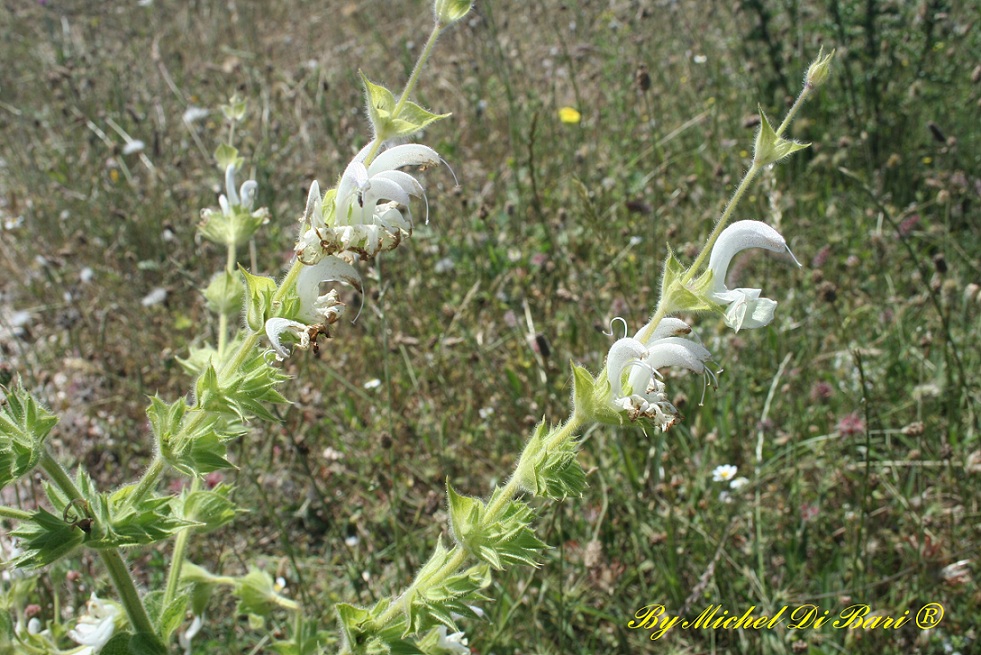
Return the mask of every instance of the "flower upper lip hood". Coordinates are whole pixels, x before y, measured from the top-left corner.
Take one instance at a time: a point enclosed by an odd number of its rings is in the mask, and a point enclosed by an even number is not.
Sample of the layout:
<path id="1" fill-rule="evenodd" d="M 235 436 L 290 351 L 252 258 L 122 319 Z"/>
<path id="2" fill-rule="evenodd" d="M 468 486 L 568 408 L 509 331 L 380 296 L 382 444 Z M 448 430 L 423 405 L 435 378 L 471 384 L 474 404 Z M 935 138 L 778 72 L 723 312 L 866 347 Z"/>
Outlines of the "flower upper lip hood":
<path id="1" fill-rule="evenodd" d="M 734 329 L 763 327 L 771 322 L 777 302 L 760 296 L 762 290 L 746 288 L 729 289 L 724 282 L 733 257 L 744 249 L 761 248 L 775 252 L 787 252 L 796 264 L 800 266 L 783 237 L 773 228 L 763 222 L 745 220 L 736 222 L 726 227 L 719 236 L 711 252 L 708 267 L 713 275 L 707 296 L 716 303 L 727 306 L 725 310 L 725 323 Z"/>

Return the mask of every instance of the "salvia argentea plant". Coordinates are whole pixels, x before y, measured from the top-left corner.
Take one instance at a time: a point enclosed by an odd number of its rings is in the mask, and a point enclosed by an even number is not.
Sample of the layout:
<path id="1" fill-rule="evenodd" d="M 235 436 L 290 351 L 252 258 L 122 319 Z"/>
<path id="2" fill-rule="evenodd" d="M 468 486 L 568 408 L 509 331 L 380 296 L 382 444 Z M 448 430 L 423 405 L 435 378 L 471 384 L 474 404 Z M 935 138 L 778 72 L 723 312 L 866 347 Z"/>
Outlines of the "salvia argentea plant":
<path id="1" fill-rule="evenodd" d="M 429 219 L 425 193 L 417 173 L 443 163 L 434 149 L 404 141 L 441 117 L 408 100 L 440 33 L 470 12 L 469 0 L 436 0 L 436 24 L 401 95 L 363 79 L 373 136 L 342 173 L 336 187 L 325 192 L 313 181 L 303 213 L 294 262 L 280 281 L 238 267 L 237 253 L 271 217 L 255 204 L 260 193 L 254 180 L 235 186 L 244 161 L 232 144 L 235 125 L 245 116 L 246 102 L 235 98 L 222 109 L 229 124 L 229 140 L 215 152 L 226 183 L 217 208 L 202 211 L 199 234 L 227 249 L 226 263 L 203 292 L 219 321 L 217 344 L 192 351 L 182 365 L 195 376 L 193 390 L 175 401 L 152 397 L 147 413 L 157 448 L 142 479 L 111 492 L 99 491 L 81 466 L 71 475 L 47 450 L 45 439 L 58 420 L 19 384 L 4 390 L 0 418 L 0 486 L 14 483 L 38 467 L 44 471 L 50 509 L 0 508 L 0 517 L 17 525 L 5 540 L 4 611 L 0 616 L 0 641 L 24 653 L 130 653 L 134 655 L 193 651 L 193 639 L 206 620 L 208 603 L 215 590 L 227 587 L 256 625 L 273 612 L 292 613 L 292 634 L 270 645 L 278 653 L 469 653 L 460 619 L 482 617 L 493 573 L 513 565 L 537 566 L 545 545 L 535 533 L 536 510 L 523 497 L 559 499 L 582 494 L 586 476 L 577 461 L 578 431 L 597 423 L 665 431 L 682 419 L 669 400 L 660 370 L 678 366 L 717 382 L 711 355 L 679 315 L 716 314 L 736 331 L 770 324 L 777 304 L 758 289 L 728 288 L 725 274 L 735 254 L 760 247 L 795 261 L 782 235 L 765 223 L 751 220 L 731 221 L 742 196 L 760 171 L 806 146 L 783 137 L 795 113 L 828 75 L 832 55 L 820 56 L 807 71 L 802 92 L 776 130 L 763 113 L 752 163 L 699 254 L 687 268 L 669 251 L 663 270 L 660 298 L 647 324 L 614 343 L 597 375 L 573 366 L 574 394 L 570 418 L 559 426 L 537 425 L 508 481 L 485 499 L 461 495 L 447 484 L 450 530 L 402 593 L 367 607 L 338 603 L 335 617 L 310 616 L 299 603 L 281 594 L 283 583 L 257 567 L 240 576 L 215 575 L 204 566 L 185 561 L 190 537 L 233 522 L 239 511 L 226 484 L 204 488 L 204 475 L 230 467 L 227 445 L 247 432 L 250 422 L 275 420 L 269 406 L 289 401 L 278 391 L 286 378 L 277 364 L 301 350 L 314 348 L 348 312 L 335 287 L 323 292 L 324 283 L 342 283 L 362 291 L 357 262 L 397 248 L 411 235 L 415 220 Z M 115 601 L 92 596 L 84 613 L 65 626 L 56 615 L 44 622 L 25 613 L 35 571 L 71 554 L 81 547 L 97 552 L 118 593 Z M 140 594 L 123 557 L 123 548 L 175 541 L 165 587 Z M 191 479 L 178 495 L 160 493 L 157 482 L 168 468 Z"/>

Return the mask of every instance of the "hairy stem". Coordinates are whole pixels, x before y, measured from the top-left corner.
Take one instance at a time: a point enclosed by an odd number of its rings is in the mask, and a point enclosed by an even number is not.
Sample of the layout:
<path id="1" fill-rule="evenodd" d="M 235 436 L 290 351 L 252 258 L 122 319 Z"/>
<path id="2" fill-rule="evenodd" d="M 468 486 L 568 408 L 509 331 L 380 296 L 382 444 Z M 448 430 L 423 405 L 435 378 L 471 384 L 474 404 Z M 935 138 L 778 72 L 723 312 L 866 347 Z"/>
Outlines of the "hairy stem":
<path id="1" fill-rule="evenodd" d="M 384 626 L 392 622 L 400 614 L 408 609 L 406 605 L 418 594 L 428 589 L 439 585 L 448 577 L 456 573 L 466 562 L 468 558 L 467 552 L 459 545 L 455 545 L 443 566 L 424 579 L 417 578 L 378 618 L 378 624 Z M 483 526 L 488 526 L 499 520 L 501 514 L 521 489 L 521 481 L 517 474 L 527 466 L 526 458 L 529 452 L 526 447 L 512 475 L 502 489 L 488 505 L 482 519 Z M 582 426 L 586 420 L 574 413 L 564 424 L 554 429 L 545 439 L 545 449 L 551 448 L 563 441 L 570 439 Z"/>
<path id="2" fill-rule="evenodd" d="M 112 548 L 98 551 L 125 608 L 131 624 L 137 632 L 155 635 L 154 630 L 127 566 L 118 549 Z M 67 472 L 46 449 L 41 456 L 40 465 L 63 494 L 71 500 L 83 498 L 82 494 Z"/>
<path id="3" fill-rule="evenodd" d="M 161 607 L 167 608 L 176 596 L 178 589 L 182 567 L 186 554 L 188 544 L 192 529 L 188 527 L 179 532 L 176 538 L 169 571 L 167 577 L 164 597 Z M 200 487 L 200 479 L 196 477 L 191 480 L 190 493 L 198 491 Z"/>

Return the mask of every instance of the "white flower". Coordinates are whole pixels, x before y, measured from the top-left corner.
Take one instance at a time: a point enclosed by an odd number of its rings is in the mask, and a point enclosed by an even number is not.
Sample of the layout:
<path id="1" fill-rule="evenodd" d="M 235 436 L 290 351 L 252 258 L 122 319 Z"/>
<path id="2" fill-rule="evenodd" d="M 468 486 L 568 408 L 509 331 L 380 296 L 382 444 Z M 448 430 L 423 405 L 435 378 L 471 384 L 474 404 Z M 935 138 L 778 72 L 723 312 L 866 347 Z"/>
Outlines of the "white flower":
<path id="1" fill-rule="evenodd" d="M 116 619 L 119 614 L 118 606 L 108 601 L 100 600 L 93 591 L 90 599 L 87 603 L 86 613 L 78 618 L 75 628 L 67 633 L 70 638 L 80 645 L 92 647 L 92 653 L 97 653 L 110 640 L 114 633 Z"/>
<path id="2" fill-rule="evenodd" d="M 471 652 L 468 646 L 468 642 L 463 631 L 447 635 L 447 626 L 441 625 L 438 627 L 439 639 L 436 646 L 447 652 L 456 655 L 469 655 Z"/>
<path id="3" fill-rule="evenodd" d="M 282 361 L 288 358 L 291 354 L 282 343 L 282 335 L 289 332 L 297 339 L 296 348 L 306 350 L 310 345 L 310 326 L 299 322 L 280 317 L 275 317 L 267 320 L 265 324 L 265 331 L 278 360 Z"/>
<path id="4" fill-rule="evenodd" d="M 645 418 L 652 420 L 663 432 L 681 420 L 676 407 L 668 401 L 664 384 L 660 379 L 659 369 L 666 367 L 682 367 L 699 374 L 713 375 L 704 365 L 712 356 L 699 342 L 680 336 L 690 334 L 691 329 L 685 322 L 675 318 L 665 318 L 660 321 L 645 344 L 638 339 L 644 329 L 632 338 L 625 337 L 612 344 L 607 360 L 606 372 L 613 396 L 613 404 L 618 411 L 626 411 L 630 420 Z M 624 383 L 624 374 L 628 368 L 632 369 Z"/>
<path id="5" fill-rule="evenodd" d="M 265 328 L 267 336 L 278 360 L 282 361 L 289 357 L 290 353 L 282 343 L 282 335 L 291 334 L 296 340 L 295 348 L 306 350 L 320 333 L 324 332 L 324 328 L 337 322 L 343 313 L 345 306 L 339 299 L 337 289 L 332 289 L 321 295 L 321 284 L 328 282 L 342 282 L 351 285 L 360 293 L 362 292 L 361 278 L 356 268 L 350 263 L 334 256 L 321 258 L 315 265 L 304 265 L 297 277 L 296 289 L 300 302 L 297 317 L 300 321 L 279 317 L 270 318 L 266 321 Z"/>
<path id="6" fill-rule="evenodd" d="M 739 478 L 732 479 L 729 486 L 732 490 L 736 490 L 740 489 L 748 484 L 749 480 L 745 477 L 737 477 Z"/>
<path id="7" fill-rule="evenodd" d="M 715 468 L 712 473 L 712 478 L 714 482 L 724 482 L 732 480 L 735 477 L 738 470 L 736 466 L 732 465 L 720 465 Z"/>
<path id="8" fill-rule="evenodd" d="M 712 280 L 708 298 L 725 306 L 725 323 L 737 331 L 741 328 L 754 328 L 766 326 L 771 322 L 777 303 L 770 299 L 760 297 L 761 289 L 740 288 L 731 290 L 726 287 L 725 280 L 730 263 L 736 254 L 748 248 L 762 248 L 775 252 L 787 252 L 800 267 L 800 263 L 794 257 L 782 236 L 776 230 L 762 222 L 745 220 L 731 224 L 720 234 L 711 252 L 708 267 L 712 274 Z"/>
<path id="9" fill-rule="evenodd" d="M 223 214 L 227 216 L 231 215 L 233 207 L 240 207 L 247 211 L 251 211 L 257 191 L 257 183 L 253 180 L 249 180 L 243 183 L 237 193 L 235 187 L 235 164 L 231 163 L 226 167 L 225 176 L 226 193 L 219 196 L 219 204 Z"/>
<path id="10" fill-rule="evenodd" d="M 191 641 L 199 632 L 203 625 L 203 616 L 195 616 L 187 630 L 177 636 L 180 647 L 184 648 L 185 655 L 192 655 Z"/>
<path id="11" fill-rule="evenodd" d="M 363 162 L 375 144 L 373 140 L 359 152 L 344 171 L 337 189 L 321 196 L 318 182 L 311 184 L 306 210 L 301 220 L 304 227 L 296 247 L 297 257 L 305 263 L 315 263 L 325 256 L 349 250 L 369 259 L 379 252 L 393 249 L 412 233 L 411 198 L 426 198 L 423 186 L 411 175 L 398 169 L 411 166 L 426 168 L 436 166 L 441 162 L 439 155 L 429 147 L 418 144 L 399 145 L 380 152 L 367 167 Z M 428 223 L 428 203 L 426 209 Z"/>

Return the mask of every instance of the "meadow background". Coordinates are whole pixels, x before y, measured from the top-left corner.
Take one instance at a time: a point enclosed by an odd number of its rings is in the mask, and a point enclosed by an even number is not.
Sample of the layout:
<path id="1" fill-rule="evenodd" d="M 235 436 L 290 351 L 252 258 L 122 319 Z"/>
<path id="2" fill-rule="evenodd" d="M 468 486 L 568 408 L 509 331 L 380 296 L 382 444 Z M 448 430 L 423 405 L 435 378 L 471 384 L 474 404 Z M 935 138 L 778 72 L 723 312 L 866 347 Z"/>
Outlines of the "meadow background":
<path id="1" fill-rule="evenodd" d="M 800 271 L 763 255 L 741 260 L 735 276 L 781 302 L 771 327 L 732 334 L 714 317 L 694 317 L 696 329 L 725 371 L 701 404 L 702 381 L 679 374 L 668 381 L 687 420 L 664 435 L 604 427 L 586 432 L 581 458 L 590 484 L 583 497 L 549 506 L 539 534 L 553 547 L 540 570 L 515 569 L 497 577 L 485 621 L 465 625 L 475 653 L 978 653 L 979 445 L 981 133 L 981 8 L 967 2 L 854 0 L 709 2 L 485 2 L 442 39 L 416 93 L 422 105 L 454 115 L 422 136 L 454 168 L 425 174 L 432 221 L 396 252 L 365 266 L 365 311 L 315 355 L 293 356 L 281 426 L 253 432 L 235 448 L 237 501 L 253 510 L 231 526 L 192 542 L 192 561 L 238 574 L 253 560 L 288 579 L 288 592 L 331 623 L 333 602 L 368 603 L 403 588 L 446 527 L 444 485 L 482 496 L 507 475 L 537 420 L 561 421 L 569 411 L 571 360 L 598 371 L 612 340 L 602 333 L 616 315 L 639 327 L 653 307 L 667 244 L 690 262 L 751 158 L 757 103 L 773 118 L 783 115 L 820 45 L 838 50 L 833 76 L 794 124 L 793 136 L 814 145 L 765 174 L 737 213 L 777 225 L 804 266 Z M 368 137 L 358 70 L 396 90 L 403 84 L 430 27 L 430 5 L 420 1 L 4 2 L 0 26 L 0 383 L 18 375 L 63 417 L 50 442 L 64 462 L 80 462 L 109 488 L 136 478 L 151 457 L 145 397 L 177 398 L 190 382 L 176 360 L 215 327 L 198 289 L 222 263 L 222 252 L 194 235 L 201 207 L 213 206 L 222 181 L 211 155 L 226 130 L 217 107 L 236 92 L 250 103 L 235 140 L 273 218 L 242 263 L 269 275 L 285 270 L 311 179 L 330 185 Z M 694 618 L 709 603 L 739 610 L 808 603 L 837 610 L 855 601 L 892 615 L 942 602 L 947 616 L 936 630 L 673 632 L 656 643 L 625 625 L 639 607 L 656 602 Z M 218 597 L 194 652 L 263 653 L 262 637 Z M 98 562 L 85 554 L 51 569 L 37 589 L 42 608 L 83 604 L 91 585 L 66 581 L 67 570 L 98 571 Z M 166 554 L 152 550 L 129 553 L 142 581 L 161 585 Z M 710 472 L 719 464 L 735 464 L 751 484 L 725 497 Z M 42 495 L 37 479 L 13 499 L 28 508 Z M 142 153 L 124 154 L 126 136 L 145 142 Z M 582 113 L 578 124 L 558 120 L 565 105 Z M 182 119 L 195 106 L 211 113 L 191 123 Z M 157 288 L 167 291 L 162 303 L 142 303 Z"/>

